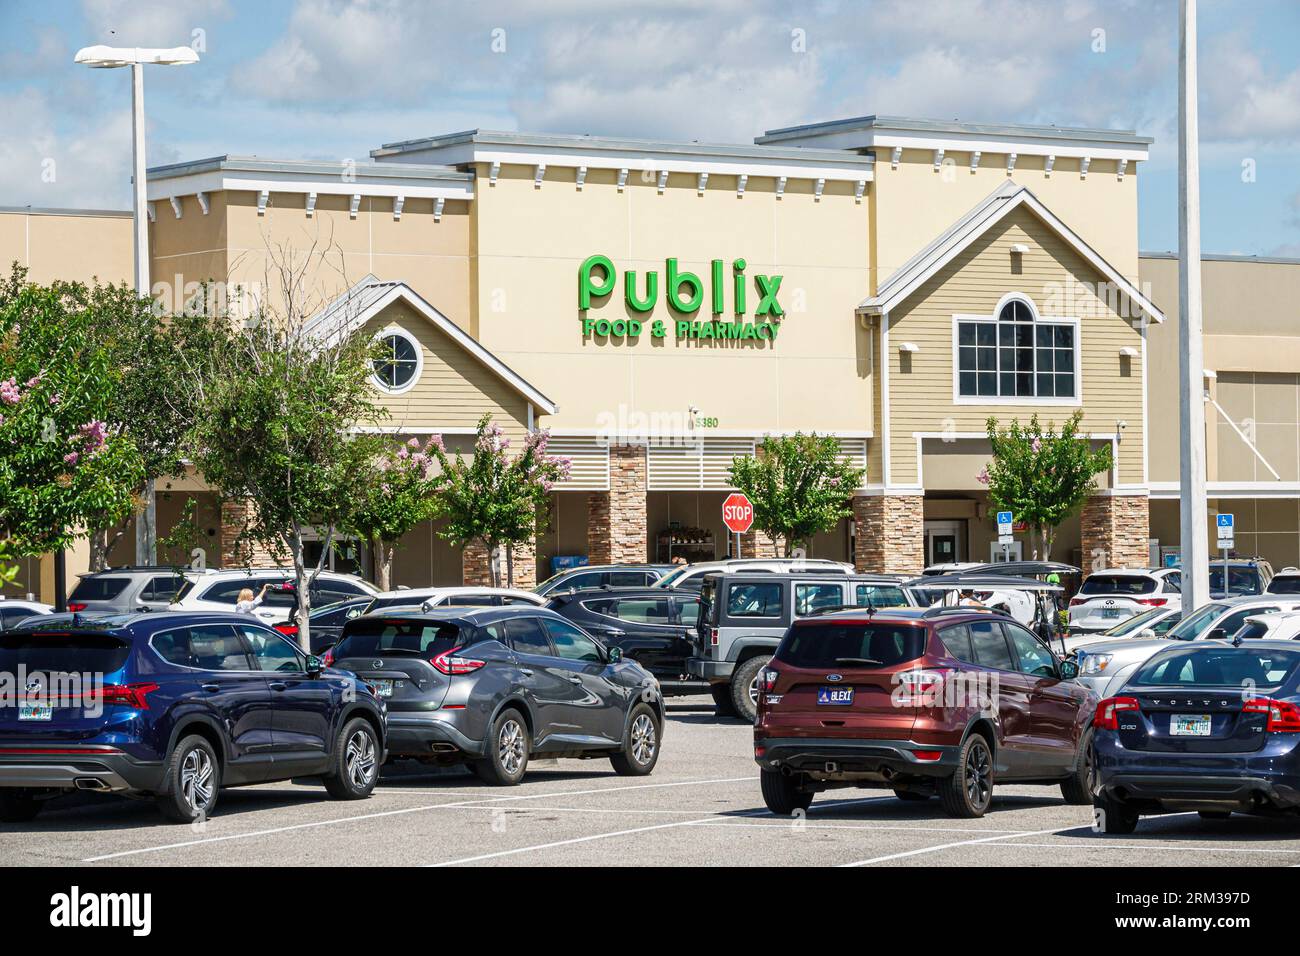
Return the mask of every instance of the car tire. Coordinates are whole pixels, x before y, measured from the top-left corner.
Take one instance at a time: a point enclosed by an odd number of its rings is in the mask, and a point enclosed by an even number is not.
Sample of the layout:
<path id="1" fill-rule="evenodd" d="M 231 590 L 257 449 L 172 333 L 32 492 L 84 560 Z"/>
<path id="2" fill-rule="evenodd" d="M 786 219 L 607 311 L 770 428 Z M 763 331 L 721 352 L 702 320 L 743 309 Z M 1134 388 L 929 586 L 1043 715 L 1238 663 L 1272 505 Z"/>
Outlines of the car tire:
<path id="1" fill-rule="evenodd" d="M 347 722 L 339 734 L 334 746 L 331 761 L 332 773 L 321 779 L 330 797 L 340 800 L 356 800 L 368 798 L 376 785 L 379 772 L 381 753 L 377 734 L 373 726 L 362 717 L 355 717 Z"/>
<path id="2" fill-rule="evenodd" d="M 958 818 L 977 818 L 983 816 L 991 803 L 993 788 L 994 765 L 992 747 L 982 734 L 975 733 L 968 737 L 959 751 L 957 768 L 951 776 L 938 780 L 937 790 L 944 810 L 948 815 Z"/>
<path id="3" fill-rule="evenodd" d="M 905 802 L 925 802 L 930 798 L 930 794 L 907 790 L 895 789 L 893 792 L 898 799 Z"/>
<path id="4" fill-rule="evenodd" d="M 731 698 L 731 688 L 729 683 L 725 684 L 710 684 L 710 692 L 715 705 L 715 717 L 735 717 L 736 713 Z"/>
<path id="5" fill-rule="evenodd" d="M 1093 800 L 1095 822 L 1094 827 L 1101 832 L 1112 835 L 1124 835 L 1131 834 L 1136 830 L 1140 816 L 1137 811 L 1105 794 L 1098 794 Z"/>
<path id="6" fill-rule="evenodd" d="M 610 761 L 616 773 L 623 776 L 647 776 L 653 771 L 659 757 L 662 728 L 654 709 L 642 701 L 632 709 L 623 740 L 623 750 L 610 756 Z"/>
<path id="7" fill-rule="evenodd" d="M 1061 785 L 1062 794 L 1067 804 L 1082 806 L 1091 805 L 1093 801 L 1094 765 L 1094 756 L 1092 746 L 1092 730 L 1085 731 L 1081 740 L 1076 769 Z"/>
<path id="8" fill-rule="evenodd" d="M 483 782 L 496 786 L 512 786 L 521 783 L 526 771 L 531 747 L 527 725 L 521 713 L 513 708 L 506 708 L 494 721 L 488 738 L 486 756 L 472 764 L 473 770 Z"/>
<path id="9" fill-rule="evenodd" d="M 806 811 L 813 800 L 814 794 L 800 789 L 798 777 L 783 775 L 780 771 L 760 770 L 760 787 L 766 805 L 772 813 L 781 816 L 789 816 L 798 811 Z"/>
<path id="10" fill-rule="evenodd" d="M 163 791 L 156 795 L 155 802 L 161 813 L 171 822 L 190 823 L 210 817 L 216 805 L 220 791 L 221 767 L 216 753 L 211 744 L 203 737 L 195 734 L 184 737 L 178 742 L 164 766 L 163 779 Z"/>
<path id="11" fill-rule="evenodd" d="M 33 798 L 25 793 L 0 790 L 0 822 L 11 823 L 27 822 L 35 818 L 43 807 L 44 801 Z"/>
<path id="12" fill-rule="evenodd" d="M 771 659 L 769 656 L 757 656 L 749 659 L 737 666 L 733 673 L 730 683 L 730 694 L 732 705 L 737 716 L 752 724 L 757 717 L 756 684 L 759 674 Z"/>

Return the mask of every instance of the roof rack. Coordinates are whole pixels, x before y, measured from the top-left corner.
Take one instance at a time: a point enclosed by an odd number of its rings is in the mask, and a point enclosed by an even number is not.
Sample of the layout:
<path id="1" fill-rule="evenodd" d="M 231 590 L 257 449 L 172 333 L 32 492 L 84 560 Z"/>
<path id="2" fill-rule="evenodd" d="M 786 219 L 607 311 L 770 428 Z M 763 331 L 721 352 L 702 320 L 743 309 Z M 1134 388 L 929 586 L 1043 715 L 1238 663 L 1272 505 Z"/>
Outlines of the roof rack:
<path id="1" fill-rule="evenodd" d="M 929 618 L 960 614 L 980 613 L 999 614 L 1004 613 L 997 609 L 988 607 L 962 606 L 932 606 L 924 611 L 921 617 Z"/>

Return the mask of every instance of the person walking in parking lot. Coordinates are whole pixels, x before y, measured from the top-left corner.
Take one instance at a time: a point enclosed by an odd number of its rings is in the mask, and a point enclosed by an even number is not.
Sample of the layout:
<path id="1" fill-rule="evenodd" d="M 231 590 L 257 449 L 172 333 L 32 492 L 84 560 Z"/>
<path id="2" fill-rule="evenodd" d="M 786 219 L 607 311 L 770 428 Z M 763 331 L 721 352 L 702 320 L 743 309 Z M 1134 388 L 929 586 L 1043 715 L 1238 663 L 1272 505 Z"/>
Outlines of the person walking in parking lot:
<path id="1" fill-rule="evenodd" d="M 270 583 L 265 583 L 256 596 L 250 588 L 243 588 L 239 593 L 235 609 L 237 613 L 251 613 L 262 604 Z"/>

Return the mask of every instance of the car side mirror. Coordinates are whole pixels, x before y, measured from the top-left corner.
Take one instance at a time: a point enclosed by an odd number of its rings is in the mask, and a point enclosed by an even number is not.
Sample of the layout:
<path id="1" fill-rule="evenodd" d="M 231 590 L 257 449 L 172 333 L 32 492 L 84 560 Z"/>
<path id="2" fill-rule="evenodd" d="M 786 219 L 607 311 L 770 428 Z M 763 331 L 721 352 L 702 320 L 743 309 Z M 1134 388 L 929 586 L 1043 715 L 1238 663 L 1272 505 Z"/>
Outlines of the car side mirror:
<path id="1" fill-rule="evenodd" d="M 1072 680 L 1078 677 L 1079 673 L 1079 666 L 1077 662 L 1073 660 L 1068 659 L 1060 662 L 1058 669 L 1061 680 Z"/>
<path id="2" fill-rule="evenodd" d="M 1209 640 L 1225 640 L 1228 636 L 1226 630 L 1222 628 L 1214 628 L 1209 631 L 1207 638 Z"/>
<path id="3" fill-rule="evenodd" d="M 322 660 L 317 655 L 309 655 L 306 659 L 306 672 L 309 677 L 314 678 L 318 677 L 322 674 L 324 667 Z"/>
<path id="4" fill-rule="evenodd" d="M 1153 630 L 1149 628 L 1145 628 L 1138 632 L 1137 638 L 1142 639 L 1152 639 L 1157 636 Z"/>
<path id="5" fill-rule="evenodd" d="M 617 663 L 623 659 L 623 653 L 621 648 L 617 646 L 612 646 L 607 649 L 610 663 Z"/>

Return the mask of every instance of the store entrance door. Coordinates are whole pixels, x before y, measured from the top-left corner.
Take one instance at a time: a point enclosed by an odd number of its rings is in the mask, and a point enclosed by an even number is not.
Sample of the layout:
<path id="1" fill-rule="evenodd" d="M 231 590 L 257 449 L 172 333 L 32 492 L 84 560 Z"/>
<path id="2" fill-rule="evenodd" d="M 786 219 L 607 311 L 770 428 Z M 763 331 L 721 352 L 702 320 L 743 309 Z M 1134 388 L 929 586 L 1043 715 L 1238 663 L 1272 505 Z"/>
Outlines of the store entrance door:
<path id="1" fill-rule="evenodd" d="M 926 566 L 959 562 L 964 560 L 964 523 L 959 521 L 926 521 L 924 527 L 926 551 Z"/>

